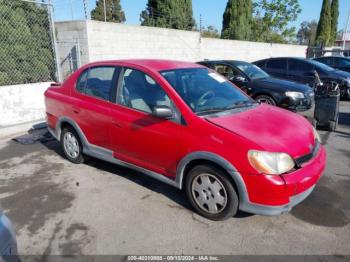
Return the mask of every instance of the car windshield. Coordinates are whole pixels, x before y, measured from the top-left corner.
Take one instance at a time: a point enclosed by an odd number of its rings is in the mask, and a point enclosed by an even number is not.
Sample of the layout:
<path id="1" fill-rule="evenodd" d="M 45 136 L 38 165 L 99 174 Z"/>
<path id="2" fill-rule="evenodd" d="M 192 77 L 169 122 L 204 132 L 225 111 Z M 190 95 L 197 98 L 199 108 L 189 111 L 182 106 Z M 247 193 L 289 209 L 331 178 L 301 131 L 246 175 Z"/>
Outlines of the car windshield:
<path id="1" fill-rule="evenodd" d="M 219 112 L 241 107 L 248 107 L 255 103 L 254 101 L 237 88 L 232 85 L 227 79 L 220 75 L 205 68 L 188 68 L 184 69 L 179 69 L 163 71 L 160 72 L 161 74 L 195 113 L 199 115 L 205 115 Z"/>
<path id="2" fill-rule="evenodd" d="M 333 68 L 322 63 L 315 60 L 309 60 L 309 62 L 310 62 L 315 66 L 322 70 L 327 72 L 334 71 L 334 68 Z"/>
<path id="3" fill-rule="evenodd" d="M 240 61 L 236 61 L 236 62 L 232 63 L 237 67 L 249 77 L 249 78 L 253 80 L 265 78 L 269 77 L 269 75 L 264 71 L 257 66 L 249 63 Z"/>

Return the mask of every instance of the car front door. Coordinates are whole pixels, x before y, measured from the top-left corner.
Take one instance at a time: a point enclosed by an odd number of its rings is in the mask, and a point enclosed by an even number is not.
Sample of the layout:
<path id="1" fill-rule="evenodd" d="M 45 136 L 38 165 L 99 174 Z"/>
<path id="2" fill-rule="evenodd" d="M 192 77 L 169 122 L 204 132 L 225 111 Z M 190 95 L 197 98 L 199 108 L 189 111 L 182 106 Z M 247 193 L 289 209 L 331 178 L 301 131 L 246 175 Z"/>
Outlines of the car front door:
<path id="1" fill-rule="evenodd" d="M 177 162 L 185 153 L 185 148 L 182 139 L 184 133 L 186 133 L 187 127 L 183 121 L 179 112 L 176 107 L 162 87 L 150 76 L 139 70 L 131 68 L 123 68 L 120 75 L 116 103 L 112 106 L 111 113 L 111 145 L 113 148 L 115 158 L 164 175 L 172 177 L 175 173 Z M 165 106 L 172 109 L 174 113 L 174 117 L 170 120 L 153 116 L 152 111 L 155 106 Z"/>

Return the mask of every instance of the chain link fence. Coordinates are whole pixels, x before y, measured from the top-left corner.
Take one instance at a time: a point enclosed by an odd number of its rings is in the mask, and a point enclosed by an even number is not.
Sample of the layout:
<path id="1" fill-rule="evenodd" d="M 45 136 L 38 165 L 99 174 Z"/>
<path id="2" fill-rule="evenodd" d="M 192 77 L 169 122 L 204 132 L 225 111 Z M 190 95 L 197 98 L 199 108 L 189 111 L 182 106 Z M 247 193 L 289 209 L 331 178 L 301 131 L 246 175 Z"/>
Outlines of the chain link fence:
<path id="1" fill-rule="evenodd" d="M 0 34 L 0 86 L 9 85 L 53 81 L 58 80 L 57 67 L 55 60 L 55 37 L 53 33 L 54 27 L 52 18 L 53 12 L 51 5 L 43 1 L 37 2 L 26 0 L 0 0 L 0 23 L 1 27 Z"/>

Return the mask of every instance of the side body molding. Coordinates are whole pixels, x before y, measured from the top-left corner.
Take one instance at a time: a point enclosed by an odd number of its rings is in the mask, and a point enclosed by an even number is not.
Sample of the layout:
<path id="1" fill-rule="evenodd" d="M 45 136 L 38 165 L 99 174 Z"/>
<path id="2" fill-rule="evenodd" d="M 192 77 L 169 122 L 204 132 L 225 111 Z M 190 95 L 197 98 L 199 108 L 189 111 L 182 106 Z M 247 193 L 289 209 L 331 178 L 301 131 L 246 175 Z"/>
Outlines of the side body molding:
<path id="1" fill-rule="evenodd" d="M 84 154 L 106 161 L 134 169 L 179 189 L 183 189 L 184 172 L 188 164 L 195 160 L 206 160 L 215 163 L 224 169 L 230 176 L 236 184 L 239 195 L 241 206 L 245 206 L 249 201 L 246 187 L 242 177 L 234 166 L 229 162 L 220 156 L 210 152 L 204 151 L 197 151 L 190 153 L 181 159 L 177 167 L 175 180 L 158 173 L 152 171 L 135 165 L 115 158 L 113 155 L 113 151 L 108 149 L 97 146 L 89 143 L 83 132 L 77 123 L 72 119 L 63 115 L 57 122 L 55 129 L 49 128 L 49 132 L 59 141 L 61 136 L 61 128 L 63 123 L 69 123 L 75 130 L 78 134 L 82 143 Z"/>

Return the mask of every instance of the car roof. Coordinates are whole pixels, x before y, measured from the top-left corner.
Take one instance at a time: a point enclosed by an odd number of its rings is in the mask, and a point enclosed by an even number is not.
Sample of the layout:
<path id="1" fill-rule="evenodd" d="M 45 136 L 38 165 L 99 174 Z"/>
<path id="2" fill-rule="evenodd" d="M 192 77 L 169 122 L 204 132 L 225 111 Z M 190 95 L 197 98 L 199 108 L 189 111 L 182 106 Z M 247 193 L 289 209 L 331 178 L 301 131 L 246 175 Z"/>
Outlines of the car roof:
<path id="1" fill-rule="evenodd" d="M 238 62 L 249 63 L 251 62 L 247 62 L 242 60 L 203 60 L 205 61 L 200 61 L 196 63 L 221 63 L 219 62 L 224 63 L 234 63 Z"/>
<path id="2" fill-rule="evenodd" d="M 139 66 L 155 71 L 159 71 L 175 69 L 192 68 L 204 68 L 204 66 L 194 63 L 189 62 L 172 60 L 154 59 L 126 59 L 122 60 L 111 60 L 101 61 L 90 63 L 89 62 L 89 66 L 99 66 L 108 64 L 108 65 L 112 64 L 126 66 Z"/>
<path id="3" fill-rule="evenodd" d="M 313 59 L 328 58 L 341 58 L 350 59 L 349 57 L 339 56 L 323 56 L 314 58 Z"/>

